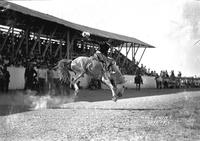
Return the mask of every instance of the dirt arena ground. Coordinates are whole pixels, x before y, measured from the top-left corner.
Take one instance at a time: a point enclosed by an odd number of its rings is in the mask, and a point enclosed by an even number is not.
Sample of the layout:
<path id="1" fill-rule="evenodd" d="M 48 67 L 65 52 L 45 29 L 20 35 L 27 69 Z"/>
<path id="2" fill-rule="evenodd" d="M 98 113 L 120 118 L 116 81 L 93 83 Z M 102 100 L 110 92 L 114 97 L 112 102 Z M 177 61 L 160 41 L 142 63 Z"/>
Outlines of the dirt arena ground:
<path id="1" fill-rule="evenodd" d="M 35 96 L 33 92 L 13 91 L 6 95 L 1 93 L 0 97 L 0 141 L 52 141 L 69 140 L 98 141 L 102 140 L 139 141 L 200 141 L 200 89 L 168 89 L 164 90 L 150 89 L 142 89 L 141 91 L 131 90 L 127 89 L 122 97 L 116 102 L 111 101 L 111 93 L 107 90 L 82 90 L 74 102 L 74 97 L 65 97 L 55 96 L 51 97 L 47 95 L 43 96 Z"/>

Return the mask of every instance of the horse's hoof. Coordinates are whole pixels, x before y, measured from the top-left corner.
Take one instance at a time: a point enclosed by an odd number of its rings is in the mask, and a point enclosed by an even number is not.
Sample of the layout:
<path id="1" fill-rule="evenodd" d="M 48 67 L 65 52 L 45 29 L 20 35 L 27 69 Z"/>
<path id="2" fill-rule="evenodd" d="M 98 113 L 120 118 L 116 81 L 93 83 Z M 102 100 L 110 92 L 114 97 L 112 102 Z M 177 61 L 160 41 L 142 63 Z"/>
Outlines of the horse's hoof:
<path id="1" fill-rule="evenodd" d="M 117 97 L 113 97 L 112 99 L 115 103 L 117 101 Z"/>
<path id="2" fill-rule="evenodd" d="M 122 93 L 120 91 L 118 94 L 118 97 L 122 97 Z"/>
<path id="3" fill-rule="evenodd" d="M 78 95 L 74 95 L 74 98 L 77 99 L 78 97 Z"/>

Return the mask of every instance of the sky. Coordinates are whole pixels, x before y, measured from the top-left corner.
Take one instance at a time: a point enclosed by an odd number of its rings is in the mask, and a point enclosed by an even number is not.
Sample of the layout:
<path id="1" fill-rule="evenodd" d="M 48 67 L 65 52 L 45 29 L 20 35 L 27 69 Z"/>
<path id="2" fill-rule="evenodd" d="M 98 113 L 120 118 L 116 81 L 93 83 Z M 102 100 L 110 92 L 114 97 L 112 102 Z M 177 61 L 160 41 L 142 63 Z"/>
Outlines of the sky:
<path id="1" fill-rule="evenodd" d="M 195 76 L 200 77 L 200 42 L 198 42 L 200 39 L 200 0 L 11 0 L 15 3 L 37 11 L 55 16 L 68 21 L 98 29 L 132 37 L 133 37 L 157 47 L 153 49 L 147 49 L 140 63 L 152 70 L 156 70 L 159 74 L 161 70 L 167 70 L 170 74 L 171 70 L 175 70 L 175 75 L 177 75 L 178 71 L 181 71 L 183 76 Z M 141 52 L 135 57 L 139 59 Z"/>

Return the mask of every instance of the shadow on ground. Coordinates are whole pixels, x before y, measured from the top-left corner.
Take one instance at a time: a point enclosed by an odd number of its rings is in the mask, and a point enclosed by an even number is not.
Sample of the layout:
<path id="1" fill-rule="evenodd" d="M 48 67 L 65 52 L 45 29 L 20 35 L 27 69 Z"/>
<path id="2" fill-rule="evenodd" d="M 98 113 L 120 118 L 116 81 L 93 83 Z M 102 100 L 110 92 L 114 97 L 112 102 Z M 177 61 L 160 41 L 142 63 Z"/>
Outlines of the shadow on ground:
<path id="1" fill-rule="evenodd" d="M 4 116 L 13 114 L 20 113 L 24 112 L 31 111 L 29 106 L 21 105 L 0 105 L 0 116 Z"/>
<path id="2" fill-rule="evenodd" d="M 11 91 L 8 93 L 4 94 L 0 94 L 0 116 L 4 116 L 14 114 L 19 113 L 36 110 L 43 109 L 49 109 L 54 107 L 58 107 L 63 104 L 68 103 L 74 102 L 74 97 L 70 95 L 66 96 L 56 95 L 42 94 L 44 95 L 37 95 L 39 94 L 33 91 L 25 91 L 19 90 L 17 91 Z"/>
<path id="3" fill-rule="evenodd" d="M 59 96 L 51 97 L 44 97 L 40 96 L 34 97 L 34 101 L 32 95 L 27 95 L 22 91 L 12 91 L 7 94 L 0 95 L 0 116 L 4 116 L 12 114 L 25 112 L 33 110 L 32 108 L 33 108 L 31 104 L 34 102 L 39 102 L 36 104 L 46 103 L 50 103 L 50 107 L 51 109 L 51 105 L 56 105 L 60 103 L 62 104 L 68 103 L 73 101 L 66 99 L 64 99 L 64 103 L 62 98 L 59 98 Z M 142 89 L 139 91 L 134 90 L 136 89 L 127 89 L 122 97 L 118 99 L 123 99 L 140 97 L 153 96 L 160 95 L 173 94 L 186 91 L 199 91 L 200 89 L 192 88 L 194 89 Z M 110 90 L 93 90 L 83 89 L 85 90 L 80 90 L 79 94 L 75 100 L 75 102 L 85 101 L 89 102 L 106 101 L 111 101 L 112 97 L 111 92 Z M 44 108 L 49 108 L 49 106 L 43 105 L 47 107 Z"/>
<path id="4" fill-rule="evenodd" d="M 120 98 L 119 99 L 135 98 L 138 97 L 155 96 L 159 95 L 174 94 L 187 91 L 200 91 L 200 88 L 193 88 L 191 89 L 142 89 L 139 91 L 134 90 L 136 89 L 126 89 L 123 96 Z M 110 90 L 81 90 L 79 94 L 77 99 L 75 100 L 76 102 L 81 101 L 95 102 L 100 101 L 105 101 L 110 100 L 112 99 L 112 95 Z"/>

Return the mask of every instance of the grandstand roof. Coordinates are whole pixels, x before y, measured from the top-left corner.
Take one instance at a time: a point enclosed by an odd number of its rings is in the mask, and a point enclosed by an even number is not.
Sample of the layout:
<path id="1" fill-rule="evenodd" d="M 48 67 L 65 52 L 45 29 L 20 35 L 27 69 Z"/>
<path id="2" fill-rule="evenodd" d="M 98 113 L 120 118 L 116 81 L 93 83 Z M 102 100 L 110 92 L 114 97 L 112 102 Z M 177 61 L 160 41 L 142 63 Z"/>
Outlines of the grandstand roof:
<path id="1" fill-rule="evenodd" d="M 32 10 L 27 8 L 10 2 L 4 1 L 0 1 L 0 9 L 1 7 L 0 13 L 5 11 L 6 10 L 10 10 L 16 12 L 22 13 L 23 15 L 27 15 L 38 18 L 42 20 L 44 20 L 52 22 L 68 27 L 76 30 L 89 32 L 92 35 L 103 37 L 126 42 L 139 44 L 141 48 L 142 47 L 153 48 L 155 47 L 151 45 L 139 40 L 135 38 L 122 35 L 101 30 L 77 24 L 61 19 L 53 16 L 36 11 Z"/>

